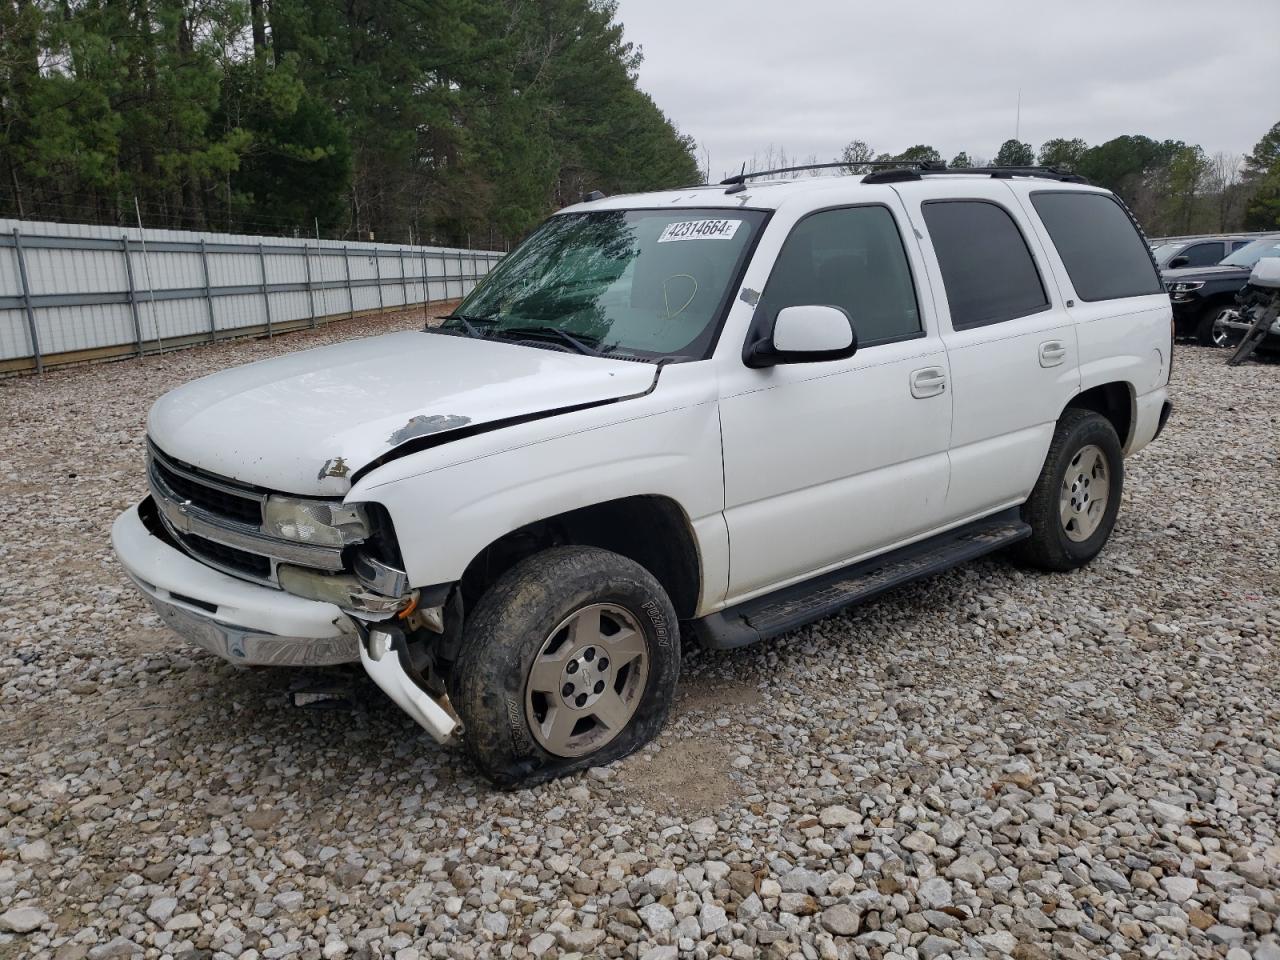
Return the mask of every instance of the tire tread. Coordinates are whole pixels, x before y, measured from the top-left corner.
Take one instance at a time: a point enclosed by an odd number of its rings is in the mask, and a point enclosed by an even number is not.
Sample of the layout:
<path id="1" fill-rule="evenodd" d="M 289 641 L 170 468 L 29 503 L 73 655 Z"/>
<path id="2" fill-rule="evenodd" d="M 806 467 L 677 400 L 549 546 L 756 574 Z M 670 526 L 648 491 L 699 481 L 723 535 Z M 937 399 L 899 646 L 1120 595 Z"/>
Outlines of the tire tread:
<path id="1" fill-rule="evenodd" d="M 1082 408 L 1068 408 L 1059 419 L 1041 472 L 1030 496 L 1022 507 L 1022 518 L 1032 529 L 1032 536 L 1011 548 L 1013 557 L 1021 564 L 1042 570 L 1063 572 L 1075 569 L 1089 562 L 1107 541 L 1115 521 L 1123 491 L 1123 457 L 1119 440 L 1111 423 L 1099 413 Z M 1058 496 L 1062 463 L 1088 440 L 1098 440 L 1111 461 L 1112 485 L 1106 516 L 1098 531 L 1079 549 L 1069 546 L 1061 530 Z"/>

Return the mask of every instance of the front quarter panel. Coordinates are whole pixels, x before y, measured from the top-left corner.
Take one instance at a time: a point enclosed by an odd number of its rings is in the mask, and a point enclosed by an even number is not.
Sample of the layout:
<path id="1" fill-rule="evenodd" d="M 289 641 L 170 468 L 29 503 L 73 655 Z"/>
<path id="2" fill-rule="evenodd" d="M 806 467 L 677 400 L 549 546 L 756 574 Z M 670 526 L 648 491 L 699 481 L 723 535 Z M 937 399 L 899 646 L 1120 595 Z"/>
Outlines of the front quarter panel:
<path id="1" fill-rule="evenodd" d="M 380 502 L 390 514 L 411 585 L 421 587 L 459 580 L 470 561 L 496 539 L 524 525 L 581 507 L 634 495 L 667 496 L 679 504 L 690 521 L 702 565 L 702 596 L 698 612 L 722 599 L 728 577 L 728 545 L 723 519 L 723 480 L 715 383 L 707 361 L 665 366 L 652 393 L 623 401 L 501 428 L 397 459 L 360 478 L 347 500 Z"/>

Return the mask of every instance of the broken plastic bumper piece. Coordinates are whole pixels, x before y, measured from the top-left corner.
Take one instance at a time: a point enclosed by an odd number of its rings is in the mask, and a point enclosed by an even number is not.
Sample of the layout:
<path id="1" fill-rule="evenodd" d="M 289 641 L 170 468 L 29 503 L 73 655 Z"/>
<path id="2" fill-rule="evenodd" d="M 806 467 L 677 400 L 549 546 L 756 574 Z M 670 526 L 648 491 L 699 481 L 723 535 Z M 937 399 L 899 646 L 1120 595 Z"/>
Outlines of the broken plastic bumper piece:
<path id="1" fill-rule="evenodd" d="M 462 726 L 446 697 L 432 694 L 414 678 L 403 632 L 396 627 L 384 625 L 371 625 L 360 645 L 360 659 L 370 678 L 403 710 L 441 744 L 450 742 L 460 735 Z"/>

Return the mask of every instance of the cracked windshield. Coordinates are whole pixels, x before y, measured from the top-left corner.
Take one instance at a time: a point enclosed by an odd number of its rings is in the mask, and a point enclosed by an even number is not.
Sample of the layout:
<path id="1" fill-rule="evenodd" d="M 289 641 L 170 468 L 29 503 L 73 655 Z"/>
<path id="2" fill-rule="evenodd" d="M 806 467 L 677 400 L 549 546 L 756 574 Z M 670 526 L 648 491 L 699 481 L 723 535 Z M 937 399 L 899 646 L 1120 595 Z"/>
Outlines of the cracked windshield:
<path id="1" fill-rule="evenodd" d="M 539 228 L 492 272 L 440 329 L 446 332 L 523 342 L 565 350 L 614 356 L 701 358 L 715 338 L 722 307 L 744 256 L 766 216 L 760 211 L 683 209 L 678 211 L 618 210 L 556 216 Z"/>

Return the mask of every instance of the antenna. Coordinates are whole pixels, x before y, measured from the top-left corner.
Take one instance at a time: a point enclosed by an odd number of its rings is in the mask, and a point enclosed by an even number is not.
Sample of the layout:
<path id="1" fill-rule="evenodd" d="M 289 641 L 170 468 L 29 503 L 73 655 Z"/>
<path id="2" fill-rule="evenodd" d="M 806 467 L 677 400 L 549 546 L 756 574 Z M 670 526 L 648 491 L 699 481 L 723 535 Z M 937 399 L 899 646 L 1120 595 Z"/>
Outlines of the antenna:
<path id="1" fill-rule="evenodd" d="M 1017 101 L 1015 127 L 1015 140 L 1020 142 L 1020 123 L 1021 101 L 1021 89 L 1019 86 L 1017 94 Z"/>

